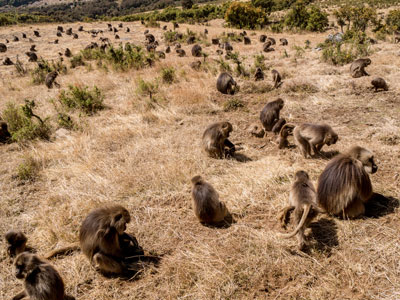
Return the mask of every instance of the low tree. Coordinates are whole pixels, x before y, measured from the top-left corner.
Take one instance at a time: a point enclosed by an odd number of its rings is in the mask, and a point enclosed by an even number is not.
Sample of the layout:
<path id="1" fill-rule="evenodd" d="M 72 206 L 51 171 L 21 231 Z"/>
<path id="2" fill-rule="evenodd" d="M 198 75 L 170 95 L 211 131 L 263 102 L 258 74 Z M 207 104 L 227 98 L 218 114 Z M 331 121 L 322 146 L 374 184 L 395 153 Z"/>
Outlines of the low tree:
<path id="1" fill-rule="evenodd" d="M 263 9 L 254 7 L 251 3 L 233 2 L 228 8 L 225 14 L 225 21 L 229 23 L 232 26 L 238 28 L 246 28 L 253 29 L 257 27 L 261 27 L 267 23 L 267 13 Z"/>

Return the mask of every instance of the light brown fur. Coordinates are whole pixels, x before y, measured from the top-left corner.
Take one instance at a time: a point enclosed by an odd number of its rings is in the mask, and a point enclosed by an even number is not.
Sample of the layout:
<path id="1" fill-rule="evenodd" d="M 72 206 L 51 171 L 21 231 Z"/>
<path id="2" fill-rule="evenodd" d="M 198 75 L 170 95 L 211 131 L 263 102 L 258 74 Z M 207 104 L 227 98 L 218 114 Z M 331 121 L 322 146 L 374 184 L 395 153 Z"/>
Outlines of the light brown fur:
<path id="1" fill-rule="evenodd" d="M 228 122 L 219 122 L 210 125 L 205 131 L 202 138 L 202 145 L 204 150 L 210 157 L 219 158 L 224 158 L 231 155 L 235 152 L 235 146 L 228 139 L 229 136 L 233 129 L 232 124 Z"/>
<path id="2" fill-rule="evenodd" d="M 364 59 L 358 59 L 353 62 L 350 67 L 351 76 L 354 78 L 358 78 L 364 76 L 369 76 L 369 74 L 365 71 L 365 67 L 366 67 L 371 64 L 371 60 L 368 58 Z"/>

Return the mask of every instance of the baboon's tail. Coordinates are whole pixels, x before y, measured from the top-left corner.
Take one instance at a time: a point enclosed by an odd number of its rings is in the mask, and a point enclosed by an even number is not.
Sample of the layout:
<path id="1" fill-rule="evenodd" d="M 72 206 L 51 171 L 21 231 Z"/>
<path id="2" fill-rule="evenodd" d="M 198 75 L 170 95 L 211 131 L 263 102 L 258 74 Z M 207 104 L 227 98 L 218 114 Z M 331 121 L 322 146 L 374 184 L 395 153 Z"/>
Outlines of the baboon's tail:
<path id="1" fill-rule="evenodd" d="M 44 255 L 45 260 L 46 259 L 48 259 L 61 255 L 67 255 L 74 251 L 80 250 L 80 247 L 78 243 L 76 243 L 65 247 L 53 250 Z"/>
<path id="2" fill-rule="evenodd" d="M 304 225 L 309 213 L 311 208 L 311 204 L 306 204 L 305 209 L 304 209 L 302 217 L 298 225 L 294 231 L 288 234 L 281 234 L 281 237 L 284 238 L 290 238 L 296 235 L 299 231 Z"/>

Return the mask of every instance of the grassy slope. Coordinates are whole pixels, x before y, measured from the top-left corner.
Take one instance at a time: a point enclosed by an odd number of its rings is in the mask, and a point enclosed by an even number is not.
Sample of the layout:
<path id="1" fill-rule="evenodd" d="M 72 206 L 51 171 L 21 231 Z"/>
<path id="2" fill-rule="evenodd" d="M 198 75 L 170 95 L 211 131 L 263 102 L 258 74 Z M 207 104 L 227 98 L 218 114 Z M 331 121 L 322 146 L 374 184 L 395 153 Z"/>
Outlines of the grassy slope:
<path id="1" fill-rule="evenodd" d="M 179 58 L 175 53 L 167 54 L 167 59 L 148 69 L 118 73 L 80 67 L 58 78 L 63 89 L 72 83 L 96 85 L 105 91 L 107 109 L 92 117 L 82 117 L 79 122 L 84 129 L 56 139 L 52 142 L 35 142 L 24 148 L 15 144 L 0 146 L 0 234 L 11 228 L 20 228 L 28 235 L 30 244 L 40 253 L 76 241 L 80 223 L 90 210 L 102 204 L 118 203 L 127 207 L 133 216 L 127 231 L 134 233 L 145 250 L 164 255 L 160 266 L 155 270 L 146 270 L 140 280 L 129 282 L 105 278 L 95 272 L 81 253 L 52 261 L 65 279 L 67 291 L 80 299 L 326 299 L 398 299 L 400 295 L 400 238 L 398 232 L 400 221 L 398 208 L 383 217 L 346 221 L 320 216 L 313 224 L 309 234 L 313 248 L 309 254 L 297 252 L 295 239 L 281 240 L 278 236 L 277 213 L 287 204 L 289 187 L 294 173 L 298 168 L 308 171 L 314 183 L 328 161 L 321 159 L 303 159 L 297 149 L 278 150 L 271 135 L 262 140 L 248 136 L 246 129 L 249 124 L 258 121 L 259 112 L 266 102 L 280 96 L 286 101 L 281 115 L 293 123 L 326 121 L 336 130 L 340 138 L 336 145 L 323 149 L 343 151 L 355 144 L 368 147 L 376 153 L 379 172 L 371 176 L 375 191 L 389 197 L 400 198 L 399 176 L 400 110 L 400 61 L 398 45 L 385 41 L 373 46 L 372 65 L 367 69 L 371 76 L 353 80 L 349 75 L 349 66 L 333 67 L 320 62 L 320 53 L 308 49 L 302 57 L 295 57 L 294 45 L 304 46 L 305 40 L 310 40 L 313 47 L 328 34 L 268 34 L 278 39 L 284 36 L 289 40 L 289 47 L 276 46 L 276 51 L 265 55 L 267 66 L 278 70 L 286 77 L 280 90 L 264 93 L 243 92 L 249 82 L 237 79 L 243 90 L 236 97 L 246 103 L 246 109 L 225 113 L 222 108 L 228 97 L 215 91 L 216 74 L 209 72 L 195 72 L 188 66 L 193 57 Z M 201 174 L 212 183 L 237 219 L 237 223 L 227 229 L 214 229 L 201 226 L 193 214 L 190 193 L 190 177 Z M 55 111 L 49 100 L 57 95 L 60 90 L 31 85 L 29 77 L 18 78 L 13 67 L 0 66 L 0 112 L 8 101 L 22 103 L 25 97 L 37 100 L 40 115 L 54 115 Z M 242 151 L 252 161 L 216 160 L 205 157 L 199 147 L 202 133 L 209 123 L 220 120 L 230 120 L 234 126 L 232 142 L 241 143 Z M 40 28 L 43 38 L 34 38 L 39 54 L 47 59 L 54 59 L 68 47 L 75 53 L 93 39 L 82 33 L 78 41 L 66 36 L 60 39 L 60 45 L 48 44 L 55 39 L 55 25 L 0 28 L 0 40 L 23 31 L 32 36 L 32 29 Z M 163 98 L 161 105 L 151 110 L 146 109 L 146 99 L 135 94 L 138 76 L 152 81 L 165 65 L 177 68 L 178 81 L 170 86 L 161 84 L 159 97 Z M 1 239 L 0 299 L 9 299 L 21 289 L 22 285 L 15 277 Z M 16 169 L 26 156 L 31 156 L 41 164 L 39 178 L 33 183 L 22 184 L 15 179 Z M 246 64 L 253 64 L 253 55 L 262 51 L 256 33 L 250 46 L 234 43 L 233 47 L 247 57 Z M 18 53 L 25 62 L 29 42 L 11 43 L 9 52 L 0 55 L 1 61 L 7 54 L 13 61 Z M 367 89 L 373 76 L 380 76 L 388 80 L 390 91 L 382 93 L 374 93 Z M 138 23 L 131 23 L 131 34 L 120 33 L 123 41 L 144 42 L 143 27 Z M 226 31 L 217 20 L 209 30 L 209 38 Z M 205 47 L 211 66 L 217 46 Z M 106 23 L 84 24 L 85 28 L 106 28 Z M 204 27 L 181 25 L 181 32 L 187 27 L 199 33 Z M 266 81 L 254 84 L 259 87 L 271 84 L 268 71 Z M 313 87 L 314 93 L 301 91 L 302 86 Z M 163 30 L 152 29 L 159 41 Z M 182 45 L 189 55 L 191 46 Z M 289 53 L 288 59 L 283 56 L 284 48 Z M 71 24 L 75 31 L 80 24 Z"/>

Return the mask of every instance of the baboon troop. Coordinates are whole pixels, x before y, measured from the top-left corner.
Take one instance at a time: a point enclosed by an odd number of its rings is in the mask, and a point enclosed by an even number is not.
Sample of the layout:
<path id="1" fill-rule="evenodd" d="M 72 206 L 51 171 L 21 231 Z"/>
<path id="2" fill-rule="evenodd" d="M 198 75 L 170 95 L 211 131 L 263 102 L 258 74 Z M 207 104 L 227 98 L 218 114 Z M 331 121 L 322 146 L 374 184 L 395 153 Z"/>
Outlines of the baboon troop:
<path id="1" fill-rule="evenodd" d="M 284 105 L 284 101 L 280 98 L 279 98 L 275 100 L 267 103 L 262 110 L 260 114 L 260 120 L 266 132 L 267 131 L 272 131 L 273 128 L 280 118 L 280 111 L 283 107 Z"/>
<path id="2" fill-rule="evenodd" d="M 79 235 L 81 250 L 86 255 L 97 270 L 106 275 L 111 275 L 113 274 L 125 276 L 138 271 L 138 267 L 136 264 L 140 256 L 144 255 L 143 249 L 139 245 L 135 237 L 125 232 L 126 226 L 131 220 L 129 212 L 123 207 L 119 205 L 113 205 L 92 210 L 84 220 L 81 226 Z M 132 257 L 136 257 L 136 260 L 132 260 Z"/>
<path id="3" fill-rule="evenodd" d="M 388 86 L 385 80 L 384 79 L 379 77 L 380 78 L 374 78 L 371 82 L 372 85 L 376 92 L 380 89 L 385 90 L 383 91 L 388 91 Z"/>
<path id="4" fill-rule="evenodd" d="M 372 185 L 368 174 L 374 174 L 378 168 L 374 161 L 374 156 L 372 152 L 359 146 L 355 146 L 346 153 L 338 155 L 331 160 L 319 177 L 317 192 L 318 205 L 322 207 L 327 213 L 345 218 L 355 218 L 365 214 L 365 208 L 364 204 L 370 199 L 373 193 Z"/>
<path id="5" fill-rule="evenodd" d="M 202 145 L 203 149 L 210 157 L 222 159 L 233 155 L 236 151 L 235 146 L 228 138 L 230 134 L 233 130 L 232 124 L 228 122 L 218 122 L 212 124 L 208 126 L 203 135 L 202 140 Z"/>
<path id="6" fill-rule="evenodd" d="M 197 57 L 203 56 L 202 55 L 202 47 L 200 45 L 196 44 L 192 47 L 191 54 L 192 52 L 192 56 Z"/>
<path id="7" fill-rule="evenodd" d="M 354 78 L 358 78 L 364 76 L 369 76 L 369 75 L 365 70 L 366 67 L 371 64 L 371 60 L 368 58 L 364 59 L 358 59 L 353 62 L 350 67 L 351 76 Z"/>
<path id="8" fill-rule="evenodd" d="M 336 143 L 338 139 L 338 135 L 329 125 L 325 124 L 317 124 L 305 123 L 295 127 L 293 131 L 294 139 L 296 144 L 299 148 L 304 158 L 311 157 L 311 149 L 315 155 L 319 156 L 321 155 L 320 151 L 324 144 L 329 146 Z"/>
<path id="9" fill-rule="evenodd" d="M 236 92 L 237 84 L 231 75 L 225 72 L 224 72 L 220 74 L 217 80 L 217 90 L 222 93 L 225 94 L 230 94 L 232 95 Z"/>
<path id="10" fill-rule="evenodd" d="M 24 283 L 25 289 L 12 298 L 18 300 L 27 297 L 31 300 L 75 300 L 75 298 L 65 294 L 64 283 L 60 275 L 55 268 L 46 262 L 40 259 L 37 255 L 26 252 L 23 252 L 17 256 L 14 264 L 16 269 L 15 276 L 19 279 L 24 279 Z"/>
<path id="11" fill-rule="evenodd" d="M 208 224 L 217 224 L 223 221 L 229 214 L 229 213 L 224 203 L 219 200 L 219 196 L 217 192 L 212 185 L 208 183 L 200 176 L 196 176 L 191 179 L 192 185 L 192 197 L 194 205 L 194 211 L 196 216 L 201 223 Z"/>
<path id="12" fill-rule="evenodd" d="M 305 230 L 317 215 L 319 210 L 318 209 L 316 199 L 316 192 L 307 172 L 302 170 L 296 172 L 294 181 L 291 187 L 289 198 L 289 206 L 284 209 L 280 215 L 281 226 L 285 229 L 288 222 L 289 215 L 293 210 L 296 227 L 294 231 L 288 234 L 282 235 L 285 238 L 290 238 L 296 235 L 298 240 L 299 248 L 302 249 L 306 246 L 306 241 L 304 235 Z"/>

